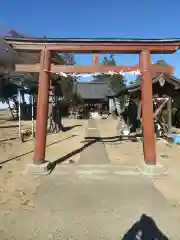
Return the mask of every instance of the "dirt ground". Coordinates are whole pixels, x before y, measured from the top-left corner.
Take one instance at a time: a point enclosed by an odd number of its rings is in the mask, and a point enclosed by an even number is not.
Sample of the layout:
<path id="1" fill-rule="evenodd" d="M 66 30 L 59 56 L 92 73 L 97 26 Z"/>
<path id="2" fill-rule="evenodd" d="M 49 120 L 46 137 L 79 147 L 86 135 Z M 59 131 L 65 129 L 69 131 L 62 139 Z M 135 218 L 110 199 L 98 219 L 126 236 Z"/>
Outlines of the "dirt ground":
<path id="1" fill-rule="evenodd" d="M 32 163 L 33 155 L 34 144 L 34 140 L 32 137 L 26 138 L 26 142 L 21 143 L 18 136 L 18 123 L 14 121 L 9 121 L 9 116 L 7 112 L 1 111 L 0 114 L 0 157 L 1 155 L 0 164 L 0 208 L 9 210 L 13 210 L 17 208 L 23 208 L 25 209 L 34 207 L 31 201 L 32 196 L 36 193 L 38 186 L 44 177 L 42 176 L 28 176 L 23 173 L 28 163 Z M 49 161 L 54 161 L 61 158 L 65 156 L 69 153 L 81 147 L 82 147 L 87 121 L 82 121 L 66 119 L 64 121 L 64 126 L 68 127 L 73 127 L 72 129 L 66 132 L 62 132 L 57 134 L 48 134 L 47 140 L 46 159 Z M 22 121 L 22 130 L 31 130 L 31 122 L 27 121 Z M 77 162 L 79 158 L 79 154 L 77 154 L 71 158 L 66 158 L 64 162 L 66 164 L 70 160 Z"/>
<path id="2" fill-rule="evenodd" d="M 180 176 L 179 172 L 180 166 L 180 158 L 179 160 L 180 152 L 180 148 L 178 145 L 172 144 L 167 143 L 166 141 L 161 139 L 156 141 L 157 163 L 163 165 L 167 169 L 168 175 L 164 177 L 152 179 L 152 181 L 157 189 L 170 201 L 173 206 L 180 206 Z M 129 166 L 139 166 L 143 161 L 143 147 L 141 141 L 133 142 L 125 139 L 121 141 L 106 140 L 105 146 L 110 160 L 112 164 L 115 164 Z M 100 133 L 101 137 L 117 136 L 118 134 L 117 126 L 119 120 L 110 119 L 112 120 L 102 120 L 98 121 L 98 126 Z M 117 140 L 117 138 L 114 139 Z"/>
<path id="3" fill-rule="evenodd" d="M 7 113 L 0 111 L 0 151 L 1 155 L 0 164 L 0 208 L 12 210 L 18 208 L 23 208 L 25 209 L 34 207 L 31 201 L 32 196 L 34 195 L 44 177 L 42 176 L 32 176 L 24 175 L 23 172 L 27 164 L 32 162 L 33 155 L 34 141 L 30 136 L 24 143 L 20 143 L 18 136 L 18 127 L 17 122 L 7 120 L 9 117 Z M 107 120 L 97 120 L 97 125 L 105 146 L 110 162 L 114 164 L 129 166 L 137 166 L 144 161 L 143 160 L 142 141 L 132 142 L 128 140 L 123 140 L 119 141 L 116 137 L 118 134 L 117 127 L 119 120 L 109 119 Z M 47 138 L 46 160 L 53 161 L 57 160 L 62 161 L 62 164 L 77 163 L 80 157 L 80 153 L 69 155 L 69 153 L 73 152 L 82 147 L 88 120 L 80 120 L 64 119 L 63 121 L 65 126 L 72 126 L 72 129 L 66 132 L 57 134 L 50 134 Z M 179 158 L 180 154 L 180 150 L 179 146 L 167 143 L 163 140 L 159 140 L 156 142 L 157 152 L 157 161 L 168 169 L 168 175 L 165 177 L 152 180 L 157 189 L 171 202 L 173 206 L 180 206 L 180 176 L 179 172 L 180 166 L 180 162 Z M 24 129 L 31 129 L 31 122 L 26 121 L 22 123 Z"/>

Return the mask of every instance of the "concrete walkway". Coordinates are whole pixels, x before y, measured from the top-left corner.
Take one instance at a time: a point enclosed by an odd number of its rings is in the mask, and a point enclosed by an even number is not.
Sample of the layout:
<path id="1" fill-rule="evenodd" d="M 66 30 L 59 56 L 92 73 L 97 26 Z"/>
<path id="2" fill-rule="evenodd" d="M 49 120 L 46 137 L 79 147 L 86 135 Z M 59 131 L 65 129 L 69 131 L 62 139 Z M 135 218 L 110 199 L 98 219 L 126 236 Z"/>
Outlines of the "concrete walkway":
<path id="1" fill-rule="evenodd" d="M 100 136 L 99 131 L 96 124 L 95 120 L 89 120 L 88 125 L 88 127 L 86 133 L 86 138 L 92 138 L 88 140 L 85 139 L 85 145 L 88 145 L 84 149 L 80 155 L 79 164 L 105 164 L 109 163 L 108 155 L 107 154 L 105 148 L 104 143 L 103 143 L 99 141 L 93 141 L 93 138 L 99 138 Z"/>
<path id="2" fill-rule="evenodd" d="M 102 142 L 92 142 L 89 140 L 85 145 L 86 147 L 81 154 L 80 164 L 74 165 L 64 165 L 58 164 L 53 172 L 48 176 L 44 176 L 30 198 L 25 202 L 19 206 L 19 209 L 6 209 L 6 205 L 0 204 L 0 239 L 3 240 L 65 240 L 120 240 L 135 222 L 139 221 L 140 217 L 145 214 L 151 218 L 143 222 L 139 228 L 139 234 L 147 233 L 147 237 L 141 239 L 150 240 L 154 239 L 163 240 L 180 240 L 180 206 L 173 207 L 155 187 L 149 179 L 141 175 L 137 167 L 128 166 L 110 165 Z M 94 121 L 89 121 L 89 125 L 87 131 L 87 136 L 92 137 L 100 137 Z M 157 226 L 168 238 L 157 238 L 157 230 L 152 220 L 154 220 Z M 140 239 L 142 238 L 135 238 L 137 231 L 133 233 L 133 238 L 126 238 L 123 240 Z M 36 179 L 32 177 L 33 184 L 37 185 Z M 22 196 L 26 193 L 21 192 Z M 53 147 L 51 151 L 55 151 Z"/>
<path id="3" fill-rule="evenodd" d="M 80 240 L 120 240 L 125 233 L 129 230 L 134 223 L 139 220 L 142 214 L 150 216 L 156 223 L 159 229 L 171 239 L 177 240 L 180 239 L 180 213 L 179 209 L 173 208 L 166 200 L 153 186 L 150 180 L 140 175 L 137 169 L 123 168 L 110 165 L 82 166 L 60 166 L 60 164 L 50 176 L 45 177 L 44 181 L 39 187 L 30 205 L 18 210 L 17 212 L 11 212 L 7 213 L 5 210 L 0 212 L 0 229 L 1 239 L 36 240 L 41 240 L 58 239 L 69 240 L 73 239 Z M 145 227 L 149 237 L 154 231 L 154 227 L 152 230 L 146 223 Z M 148 240 L 154 238 L 147 238 Z"/>

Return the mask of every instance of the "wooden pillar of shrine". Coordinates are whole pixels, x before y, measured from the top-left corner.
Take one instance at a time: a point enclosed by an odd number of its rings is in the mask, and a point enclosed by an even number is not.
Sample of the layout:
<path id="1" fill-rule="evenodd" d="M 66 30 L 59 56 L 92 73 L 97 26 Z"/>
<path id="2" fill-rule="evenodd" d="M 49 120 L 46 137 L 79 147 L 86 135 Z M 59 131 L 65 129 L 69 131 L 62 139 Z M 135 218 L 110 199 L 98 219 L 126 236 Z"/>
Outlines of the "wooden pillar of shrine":
<path id="1" fill-rule="evenodd" d="M 51 59 L 51 52 L 45 49 L 41 51 L 40 65 L 39 80 L 38 95 L 37 110 L 36 131 L 35 140 L 34 159 L 33 157 L 34 164 L 42 164 L 45 160 L 46 137 L 47 129 L 48 112 L 49 98 L 50 75 Z"/>
<path id="2" fill-rule="evenodd" d="M 142 113 L 143 134 L 144 142 L 144 160 L 146 164 L 151 165 L 155 165 L 156 163 L 156 157 L 155 142 L 154 123 L 153 104 L 152 83 L 152 72 L 150 71 L 151 59 L 150 52 L 147 50 L 143 50 L 140 54 L 140 61 L 141 81 L 141 93 Z"/>
<path id="3" fill-rule="evenodd" d="M 171 137 L 172 135 L 172 99 L 173 98 L 169 97 L 167 105 L 168 115 L 168 137 Z"/>
<path id="4" fill-rule="evenodd" d="M 99 55 L 97 54 L 93 54 L 92 57 L 92 61 L 93 65 L 98 65 L 99 63 Z"/>

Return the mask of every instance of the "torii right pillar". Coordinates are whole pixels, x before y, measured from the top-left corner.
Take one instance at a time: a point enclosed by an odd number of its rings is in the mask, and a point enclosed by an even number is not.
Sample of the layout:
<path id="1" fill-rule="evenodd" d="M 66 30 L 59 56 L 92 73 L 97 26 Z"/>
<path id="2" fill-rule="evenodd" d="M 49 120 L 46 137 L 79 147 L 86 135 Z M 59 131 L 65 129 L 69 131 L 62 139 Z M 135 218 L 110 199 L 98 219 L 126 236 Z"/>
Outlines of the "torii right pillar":
<path id="1" fill-rule="evenodd" d="M 151 165 L 156 165 L 156 159 L 155 138 L 154 124 L 153 103 L 152 82 L 152 73 L 150 68 L 151 62 L 151 55 L 149 51 L 147 50 L 142 50 L 140 54 L 140 61 L 141 81 L 141 92 L 142 112 L 142 116 L 143 134 L 144 140 L 143 144 L 144 152 L 144 160 L 146 164 Z"/>

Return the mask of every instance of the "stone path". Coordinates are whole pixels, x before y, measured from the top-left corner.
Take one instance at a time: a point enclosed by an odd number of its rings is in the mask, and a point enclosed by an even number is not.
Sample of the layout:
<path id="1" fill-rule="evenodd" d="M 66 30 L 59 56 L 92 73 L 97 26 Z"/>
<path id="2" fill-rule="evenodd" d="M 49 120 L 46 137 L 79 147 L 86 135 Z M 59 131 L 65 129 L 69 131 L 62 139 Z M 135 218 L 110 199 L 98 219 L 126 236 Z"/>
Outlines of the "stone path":
<path id="1" fill-rule="evenodd" d="M 88 127 L 86 132 L 86 136 L 87 138 L 91 138 L 93 139 L 86 140 L 85 138 L 85 146 L 87 145 L 82 152 L 78 163 L 81 164 L 105 164 L 109 163 L 108 155 L 107 154 L 105 148 L 104 143 L 103 143 L 99 141 L 95 142 L 94 143 L 93 138 L 96 138 L 100 137 L 99 131 L 96 124 L 95 120 L 89 120 L 88 125 Z"/>
<path id="2" fill-rule="evenodd" d="M 67 166 L 58 166 L 53 173 L 45 178 L 43 182 L 39 187 L 29 207 L 25 206 L 17 211 L 12 212 L 0 211 L 0 218 L 1 221 L 0 228 L 1 239 L 36 240 L 62 239 L 66 240 L 70 240 L 74 239 L 79 240 L 119 240 L 131 227 L 135 222 L 139 220 L 142 214 L 145 214 L 153 219 L 161 231 L 168 236 L 169 239 L 180 240 L 180 231 L 179 227 L 180 221 L 180 216 L 179 209 L 173 208 L 159 192 L 155 189 L 150 180 L 142 176 L 134 169 L 126 169 L 109 165 L 97 165 L 96 167 L 88 165 Z M 148 235 L 150 236 L 153 231 L 150 227 Z M 115 173 L 120 171 L 122 174 Z"/>
<path id="3" fill-rule="evenodd" d="M 134 166 L 125 166 L 109 164 L 103 142 L 92 142 L 89 139 L 84 145 L 88 145 L 81 154 L 80 160 L 80 164 L 70 165 L 64 165 L 58 164 L 53 172 L 48 176 L 43 176 L 39 183 L 34 177 L 29 176 L 28 179 L 37 187 L 31 198 L 14 210 L 6 205 L 0 205 L 0 239 L 5 240 L 57 240 L 61 239 L 66 240 L 120 240 L 123 236 L 142 215 L 145 214 L 155 221 L 158 228 L 171 240 L 180 240 L 180 207 L 171 205 L 167 200 L 154 186 L 151 180 L 146 177 L 141 175 L 138 168 Z M 95 121 L 89 121 L 86 137 L 100 137 Z M 139 229 L 145 228 L 149 238 L 144 239 L 156 239 L 150 234 L 154 233 L 154 227 L 152 230 L 149 220 Z M 54 157 L 55 147 L 48 151 L 48 155 Z M 67 143 L 65 141 L 62 149 L 66 148 Z M 74 149 L 78 148 L 75 144 Z M 162 237 L 158 240 L 164 240 Z M 75 138 L 74 143 L 78 140 Z M 22 198 L 24 193 L 22 191 Z M 128 240 L 129 238 L 123 239 Z"/>

